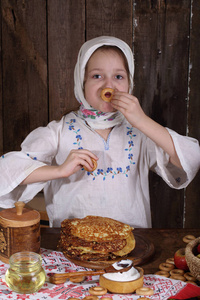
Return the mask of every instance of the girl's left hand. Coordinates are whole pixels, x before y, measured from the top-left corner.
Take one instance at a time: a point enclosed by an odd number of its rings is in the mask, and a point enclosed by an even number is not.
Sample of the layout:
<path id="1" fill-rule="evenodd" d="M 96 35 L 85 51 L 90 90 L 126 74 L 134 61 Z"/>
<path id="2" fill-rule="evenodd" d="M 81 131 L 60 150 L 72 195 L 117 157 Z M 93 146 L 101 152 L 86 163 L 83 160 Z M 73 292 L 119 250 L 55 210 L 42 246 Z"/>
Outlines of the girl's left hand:
<path id="1" fill-rule="evenodd" d="M 115 91 L 111 104 L 114 108 L 122 113 L 130 124 L 134 127 L 138 129 L 142 132 L 167 153 L 168 153 L 170 162 L 181 169 L 182 167 L 178 156 L 172 139 L 167 129 L 156 122 L 146 115 L 142 109 L 137 98 L 134 96 L 124 92 Z"/>
<path id="2" fill-rule="evenodd" d="M 135 127 L 137 128 L 140 127 L 140 123 L 141 125 L 144 119 L 145 121 L 146 116 L 139 103 L 138 99 L 134 96 L 125 92 L 115 91 L 113 98 L 111 101 L 111 104 L 113 107 L 114 108 L 122 113 L 130 124 Z"/>

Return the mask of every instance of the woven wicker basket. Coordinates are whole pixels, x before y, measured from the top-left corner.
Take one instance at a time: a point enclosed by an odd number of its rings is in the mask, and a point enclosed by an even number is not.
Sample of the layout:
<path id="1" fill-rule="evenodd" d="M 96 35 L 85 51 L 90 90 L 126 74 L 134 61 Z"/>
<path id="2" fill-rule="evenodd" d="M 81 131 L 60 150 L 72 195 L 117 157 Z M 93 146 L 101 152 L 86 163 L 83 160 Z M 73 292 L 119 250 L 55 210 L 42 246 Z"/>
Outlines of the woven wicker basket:
<path id="1" fill-rule="evenodd" d="M 200 244 L 200 237 L 198 237 L 187 244 L 186 248 L 185 253 L 186 260 L 190 271 L 193 276 L 197 278 L 196 279 L 200 281 L 200 258 L 197 257 L 197 245 Z"/>

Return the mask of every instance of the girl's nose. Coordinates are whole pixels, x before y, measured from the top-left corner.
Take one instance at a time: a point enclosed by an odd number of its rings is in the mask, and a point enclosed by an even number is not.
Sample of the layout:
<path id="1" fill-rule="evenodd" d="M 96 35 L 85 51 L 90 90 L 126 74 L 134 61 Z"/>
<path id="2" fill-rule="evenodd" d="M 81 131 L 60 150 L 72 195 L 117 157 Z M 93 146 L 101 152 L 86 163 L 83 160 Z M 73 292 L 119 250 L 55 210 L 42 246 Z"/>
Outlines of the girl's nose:
<path id="1" fill-rule="evenodd" d="M 113 78 L 106 78 L 105 83 L 105 87 L 108 88 L 112 88 L 113 90 L 114 86 L 114 83 L 112 79 Z"/>

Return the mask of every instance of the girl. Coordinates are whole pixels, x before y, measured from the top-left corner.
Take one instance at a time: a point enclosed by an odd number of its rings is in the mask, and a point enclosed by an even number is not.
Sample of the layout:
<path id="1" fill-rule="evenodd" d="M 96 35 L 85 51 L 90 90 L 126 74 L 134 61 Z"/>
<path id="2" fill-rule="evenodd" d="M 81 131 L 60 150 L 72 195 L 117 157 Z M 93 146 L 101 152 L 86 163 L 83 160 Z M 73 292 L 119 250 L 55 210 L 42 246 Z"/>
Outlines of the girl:
<path id="1" fill-rule="evenodd" d="M 21 152 L 12 152 L 5 155 L 0 159 L 0 205 L 5 208 L 13 206 L 15 201 L 29 202 L 40 190 L 44 189 L 46 207 L 50 222 L 50 226 L 59 227 L 61 222 L 66 218 L 83 217 L 87 215 L 96 215 L 108 217 L 127 223 L 134 227 L 151 227 L 151 219 L 148 180 L 149 170 L 153 170 L 163 178 L 169 186 L 179 189 L 186 187 L 198 171 L 200 162 L 199 142 L 191 138 L 181 136 L 169 129 L 163 127 L 145 115 L 137 99 L 132 95 L 133 85 L 134 64 L 132 51 L 126 43 L 114 37 L 98 37 L 85 43 L 80 50 L 74 74 L 75 84 L 75 96 L 81 105 L 78 111 L 67 114 L 59 121 L 53 121 L 46 127 L 37 129 L 30 133 L 23 143 Z M 103 88 L 114 88 L 114 96 L 110 104 L 99 97 Z M 92 159 L 96 160 L 98 165 L 96 170 L 92 171 L 93 164 Z M 88 168 L 88 173 L 82 167 Z"/>

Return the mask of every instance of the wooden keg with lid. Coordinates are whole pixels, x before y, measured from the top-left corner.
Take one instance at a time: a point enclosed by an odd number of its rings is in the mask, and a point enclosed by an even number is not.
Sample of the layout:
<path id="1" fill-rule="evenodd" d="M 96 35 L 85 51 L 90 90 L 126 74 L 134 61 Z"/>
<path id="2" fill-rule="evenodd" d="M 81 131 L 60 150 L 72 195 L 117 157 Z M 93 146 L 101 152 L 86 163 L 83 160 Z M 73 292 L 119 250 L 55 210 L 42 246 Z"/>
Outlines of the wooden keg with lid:
<path id="1" fill-rule="evenodd" d="M 29 251 L 33 252 L 40 253 L 40 215 L 37 211 L 23 207 L 26 205 L 22 202 L 19 201 L 15 203 L 15 208 L 7 209 L 1 211 L 0 214 L 0 260 L 6 263 L 9 263 L 9 259 L 11 255 L 17 252 L 25 251 Z"/>

